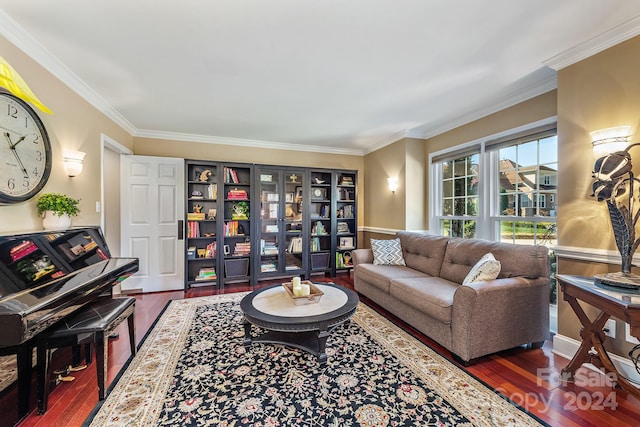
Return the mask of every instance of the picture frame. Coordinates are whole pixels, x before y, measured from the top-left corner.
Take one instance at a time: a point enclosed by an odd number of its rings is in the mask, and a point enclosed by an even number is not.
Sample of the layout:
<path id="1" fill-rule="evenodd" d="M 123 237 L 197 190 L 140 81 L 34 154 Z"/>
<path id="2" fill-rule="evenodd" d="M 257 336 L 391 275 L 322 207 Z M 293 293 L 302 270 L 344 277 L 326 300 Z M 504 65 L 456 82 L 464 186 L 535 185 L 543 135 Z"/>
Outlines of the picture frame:
<path id="1" fill-rule="evenodd" d="M 354 244 L 354 242 L 353 237 L 341 237 L 339 241 L 339 247 L 342 249 L 352 249 Z"/>
<path id="2" fill-rule="evenodd" d="M 314 187 L 316 188 L 312 188 L 312 199 L 314 199 L 323 200 L 327 198 L 327 193 L 326 188 L 322 188 Z"/>
<path id="3" fill-rule="evenodd" d="M 301 200 L 303 197 L 303 187 L 301 186 L 296 186 L 295 189 L 295 195 L 296 199 Z"/>
<path id="4" fill-rule="evenodd" d="M 285 195 L 285 202 L 288 203 L 293 203 L 294 201 L 294 193 L 292 192 L 287 192 Z"/>

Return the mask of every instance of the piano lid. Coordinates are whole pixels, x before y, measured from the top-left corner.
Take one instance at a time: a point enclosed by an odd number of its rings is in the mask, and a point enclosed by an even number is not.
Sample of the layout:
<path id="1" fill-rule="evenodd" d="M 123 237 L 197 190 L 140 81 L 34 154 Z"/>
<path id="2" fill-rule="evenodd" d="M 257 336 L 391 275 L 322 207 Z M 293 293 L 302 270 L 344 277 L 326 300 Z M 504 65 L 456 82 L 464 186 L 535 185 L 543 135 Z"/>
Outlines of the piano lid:
<path id="1" fill-rule="evenodd" d="M 83 227 L 64 231 L 46 232 L 39 232 L 6 236 L 0 236 L 0 299 L 27 289 L 39 288 L 44 283 L 53 282 L 66 275 L 110 258 L 109 250 L 99 227 Z"/>
<path id="2" fill-rule="evenodd" d="M 90 288 L 92 283 L 101 282 L 107 277 L 118 276 L 121 280 L 138 270 L 138 258 L 112 258 L 89 266 L 54 280 L 45 282 L 37 286 L 4 296 L 0 300 L 0 316 L 4 314 L 14 314 L 19 313 L 24 314 L 40 310 L 45 307 L 50 306 L 55 301 L 67 299 L 72 293 L 77 293 L 80 288 L 85 287 Z"/>

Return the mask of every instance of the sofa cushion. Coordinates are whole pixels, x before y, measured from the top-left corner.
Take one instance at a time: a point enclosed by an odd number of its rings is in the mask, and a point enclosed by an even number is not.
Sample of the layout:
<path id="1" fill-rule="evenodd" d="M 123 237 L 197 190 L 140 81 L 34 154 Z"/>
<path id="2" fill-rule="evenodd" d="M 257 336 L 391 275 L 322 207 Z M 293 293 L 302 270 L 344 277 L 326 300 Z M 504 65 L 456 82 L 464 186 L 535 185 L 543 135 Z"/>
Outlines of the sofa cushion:
<path id="1" fill-rule="evenodd" d="M 430 234 L 405 231 L 401 231 L 396 234 L 401 241 L 405 262 L 407 266 L 431 276 L 439 276 L 442 263 L 448 240 L 448 237 Z"/>
<path id="2" fill-rule="evenodd" d="M 390 290 L 390 295 L 421 312 L 446 324 L 451 324 L 452 314 L 453 299 L 455 292 L 460 285 L 438 277 L 430 277 L 428 278 L 405 278 L 395 279 L 391 281 Z"/>
<path id="3" fill-rule="evenodd" d="M 370 264 L 359 264 L 355 266 L 354 275 L 358 277 L 358 280 L 366 282 L 379 289 L 389 294 L 389 289 L 391 280 L 402 278 L 428 278 L 425 274 L 404 266 L 378 265 Z"/>
<path id="4" fill-rule="evenodd" d="M 447 246 L 439 276 L 455 283 L 462 283 L 471 269 L 486 253 L 491 252 L 501 264 L 501 271 L 497 278 L 519 277 L 534 278 L 549 276 L 549 264 L 548 249 L 543 246 L 524 245 L 489 241 L 477 239 L 451 238 Z"/>
<path id="5" fill-rule="evenodd" d="M 462 283 L 464 285 L 475 282 L 478 282 L 496 279 L 500 272 L 501 266 L 500 262 L 495 259 L 492 253 L 487 253 L 474 265 L 465 278 Z"/>
<path id="6" fill-rule="evenodd" d="M 374 265 L 398 265 L 402 266 L 406 265 L 403 256 L 401 244 L 400 240 L 398 238 L 394 239 L 382 240 L 372 238 L 370 241 L 374 259 Z"/>

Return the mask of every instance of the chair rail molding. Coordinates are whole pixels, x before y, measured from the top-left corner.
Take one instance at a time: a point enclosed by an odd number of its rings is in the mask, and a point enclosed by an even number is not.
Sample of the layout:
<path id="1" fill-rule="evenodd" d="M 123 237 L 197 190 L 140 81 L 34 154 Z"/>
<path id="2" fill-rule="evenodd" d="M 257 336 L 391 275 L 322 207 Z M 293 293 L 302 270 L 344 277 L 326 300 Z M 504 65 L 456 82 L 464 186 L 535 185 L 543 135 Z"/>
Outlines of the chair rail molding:
<path id="1" fill-rule="evenodd" d="M 565 246 L 557 246 L 552 248 L 556 256 L 562 258 L 579 260 L 612 264 L 620 264 L 622 260 L 618 251 L 592 248 Z M 633 260 L 634 265 L 640 265 L 640 255 L 636 255 Z"/>

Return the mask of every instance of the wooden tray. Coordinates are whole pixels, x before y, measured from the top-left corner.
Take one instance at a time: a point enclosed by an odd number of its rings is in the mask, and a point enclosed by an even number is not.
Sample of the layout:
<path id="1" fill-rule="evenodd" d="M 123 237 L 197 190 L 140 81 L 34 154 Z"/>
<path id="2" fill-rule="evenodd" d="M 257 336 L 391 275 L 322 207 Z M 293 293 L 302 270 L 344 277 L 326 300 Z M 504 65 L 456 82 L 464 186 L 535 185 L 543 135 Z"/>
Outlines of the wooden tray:
<path id="1" fill-rule="evenodd" d="M 310 286 L 310 296 L 295 296 L 293 293 L 293 286 L 292 282 L 286 282 L 282 283 L 282 287 L 283 286 L 288 296 L 291 298 L 295 305 L 305 305 L 309 304 L 318 303 L 324 293 L 310 281 L 301 281 L 301 284 L 306 284 Z"/>

